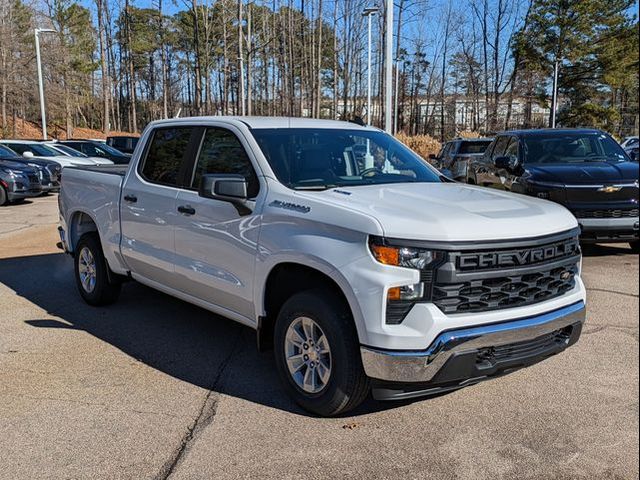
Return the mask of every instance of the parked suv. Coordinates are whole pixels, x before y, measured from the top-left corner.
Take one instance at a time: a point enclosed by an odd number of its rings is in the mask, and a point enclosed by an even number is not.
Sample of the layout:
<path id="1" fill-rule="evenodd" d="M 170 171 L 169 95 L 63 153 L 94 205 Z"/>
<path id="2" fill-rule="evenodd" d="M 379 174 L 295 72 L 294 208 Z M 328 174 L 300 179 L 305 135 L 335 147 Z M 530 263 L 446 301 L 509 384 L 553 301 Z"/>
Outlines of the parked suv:
<path id="1" fill-rule="evenodd" d="M 97 163 L 87 158 L 81 158 L 71 157 L 46 145 L 42 142 L 25 140 L 0 140 L 0 144 L 11 150 L 17 154 L 29 160 L 34 158 L 53 161 L 57 163 L 63 168 L 69 166 L 95 166 Z"/>
<path id="2" fill-rule="evenodd" d="M 576 220 L 567 210 L 548 201 L 450 182 L 395 138 L 378 129 L 344 122 L 295 118 L 205 117 L 155 121 L 145 130 L 128 168 L 65 169 L 59 203 L 61 246 L 73 255 L 76 284 L 81 297 L 90 305 L 104 305 L 116 301 L 123 280 L 132 279 L 254 328 L 261 349 L 273 348 L 276 366 L 285 389 L 304 408 L 322 415 L 337 415 L 355 407 L 372 391 L 375 399 L 403 399 L 456 389 L 535 363 L 567 348 L 578 340 L 585 316 L 585 290 L 580 277 L 581 257 Z"/>
<path id="3" fill-rule="evenodd" d="M 637 252 L 639 223 L 638 186 L 639 170 L 637 162 L 632 162 L 615 140 L 602 131 L 586 129 L 544 129 L 505 132 L 498 135 L 483 157 L 471 161 L 467 179 L 469 183 L 520 193 L 560 203 L 569 209 L 577 218 L 582 230 L 581 240 L 596 242 L 629 242 Z"/>
<path id="4" fill-rule="evenodd" d="M 0 145 L 0 160 L 4 160 L 9 161 L 33 168 L 37 173 L 42 189 L 42 194 L 59 191 L 60 185 L 61 165 L 56 162 L 39 158 L 26 158 L 18 155 L 7 147 Z"/>
<path id="5" fill-rule="evenodd" d="M 31 197 L 39 196 L 42 192 L 42 188 L 38 176 L 37 172 L 34 168 L 0 157 L 0 207 L 9 203 Z"/>
<path id="6" fill-rule="evenodd" d="M 90 157 L 98 157 L 105 158 L 112 161 L 115 164 L 128 164 L 130 160 L 131 156 L 120 151 L 110 146 L 105 143 L 91 140 L 66 140 L 58 142 L 62 145 L 65 145 L 74 149 Z"/>
<path id="7" fill-rule="evenodd" d="M 493 140 L 489 138 L 485 138 L 467 139 L 459 138 L 446 143 L 441 150 L 438 155 L 430 155 L 429 159 L 433 160 L 436 167 L 449 177 L 459 181 L 466 181 L 468 164 L 474 158 L 482 156 L 487 148 Z"/>
<path id="8" fill-rule="evenodd" d="M 111 136 L 106 138 L 106 144 L 124 153 L 132 154 L 139 140 L 139 137 L 133 136 Z"/>

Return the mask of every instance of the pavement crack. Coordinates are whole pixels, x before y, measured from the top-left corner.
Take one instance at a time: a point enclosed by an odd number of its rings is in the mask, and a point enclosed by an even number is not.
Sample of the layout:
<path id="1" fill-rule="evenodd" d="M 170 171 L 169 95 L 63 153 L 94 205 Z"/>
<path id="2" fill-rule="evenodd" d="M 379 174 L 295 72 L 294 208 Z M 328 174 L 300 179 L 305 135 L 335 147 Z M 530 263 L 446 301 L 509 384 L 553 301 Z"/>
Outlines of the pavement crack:
<path id="1" fill-rule="evenodd" d="M 588 288 L 585 290 L 590 291 L 595 291 L 599 292 L 610 293 L 625 296 L 635 298 L 639 298 L 639 295 L 630 293 L 622 292 L 613 290 L 597 288 Z"/>
<path id="2" fill-rule="evenodd" d="M 205 397 L 197 416 L 190 425 L 182 438 L 178 447 L 173 451 L 171 455 L 154 478 L 154 480 L 166 480 L 172 475 L 177 467 L 200 434 L 208 425 L 212 423 L 217 412 L 218 403 L 220 395 L 215 390 L 223 374 L 235 353 L 240 343 L 242 336 L 242 329 L 240 329 L 227 356 L 223 359 L 213 380 L 212 384 Z"/>

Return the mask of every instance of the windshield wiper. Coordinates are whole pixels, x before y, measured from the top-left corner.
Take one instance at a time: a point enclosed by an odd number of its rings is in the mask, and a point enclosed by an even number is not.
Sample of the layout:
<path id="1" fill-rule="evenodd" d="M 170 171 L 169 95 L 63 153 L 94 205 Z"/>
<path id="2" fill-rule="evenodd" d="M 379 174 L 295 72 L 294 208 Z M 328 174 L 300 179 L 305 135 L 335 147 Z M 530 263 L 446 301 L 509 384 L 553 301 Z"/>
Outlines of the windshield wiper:
<path id="1" fill-rule="evenodd" d="M 295 190 L 312 191 L 322 191 L 333 188 L 337 188 L 337 185 L 329 184 L 323 184 L 323 185 L 295 186 L 290 187 Z"/>

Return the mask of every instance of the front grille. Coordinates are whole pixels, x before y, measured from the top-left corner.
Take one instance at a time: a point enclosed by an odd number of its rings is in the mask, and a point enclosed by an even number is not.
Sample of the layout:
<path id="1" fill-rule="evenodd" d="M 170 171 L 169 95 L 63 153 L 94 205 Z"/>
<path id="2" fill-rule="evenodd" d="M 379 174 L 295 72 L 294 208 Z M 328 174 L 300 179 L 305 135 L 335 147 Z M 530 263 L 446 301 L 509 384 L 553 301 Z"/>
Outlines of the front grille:
<path id="1" fill-rule="evenodd" d="M 601 218 L 631 218 L 639 216 L 639 208 L 633 209 L 610 209 L 588 210 L 582 210 L 574 212 L 575 216 L 578 218 L 590 219 Z"/>
<path id="2" fill-rule="evenodd" d="M 477 366 L 491 366 L 499 362 L 504 362 L 534 356 L 538 353 L 549 349 L 556 346 L 566 345 L 570 339 L 573 328 L 574 327 L 570 326 L 530 340 L 519 342 L 493 347 L 479 349 L 476 359 Z"/>
<path id="3" fill-rule="evenodd" d="M 27 174 L 27 176 L 31 184 L 38 184 L 41 182 L 36 174 Z"/>
<path id="4" fill-rule="evenodd" d="M 562 295 L 575 287 L 580 261 L 580 247 L 575 230 L 570 236 L 560 237 L 551 237 L 546 241 L 540 240 L 527 244 L 507 244 L 464 249 L 446 253 L 446 259 L 434 274 L 431 292 L 431 301 L 442 311 L 447 314 L 483 312 L 523 306 L 542 302 Z"/>
<path id="5" fill-rule="evenodd" d="M 475 280 L 452 284 L 435 284 L 433 294 L 433 302 L 445 313 L 478 312 L 517 307 L 536 303 L 557 297 L 574 288 L 575 284 L 575 278 L 578 269 L 577 264 L 572 263 L 565 266 L 539 271 L 522 275 L 513 275 Z"/>

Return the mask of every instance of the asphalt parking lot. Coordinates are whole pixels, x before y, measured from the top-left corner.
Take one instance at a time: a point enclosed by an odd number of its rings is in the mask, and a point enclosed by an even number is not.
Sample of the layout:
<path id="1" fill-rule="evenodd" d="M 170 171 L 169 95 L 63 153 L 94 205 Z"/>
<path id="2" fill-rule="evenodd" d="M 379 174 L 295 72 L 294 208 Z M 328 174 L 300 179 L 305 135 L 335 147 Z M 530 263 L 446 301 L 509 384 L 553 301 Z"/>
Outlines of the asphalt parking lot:
<path id="1" fill-rule="evenodd" d="M 324 419 L 312 417 L 290 402 L 279 386 L 270 354 L 257 354 L 252 330 L 137 284 L 127 284 L 117 305 L 96 309 L 84 304 L 75 290 L 71 259 L 56 250 L 57 203 L 55 195 L 0 209 L 0 478 L 149 478 L 439 478 L 479 479 L 488 478 L 638 478 L 638 258 L 624 245 L 592 247 L 585 251 L 584 276 L 589 291 L 588 320 L 581 340 L 566 352 L 514 374 L 438 397 L 400 404 L 369 401 L 345 418 Z"/>

